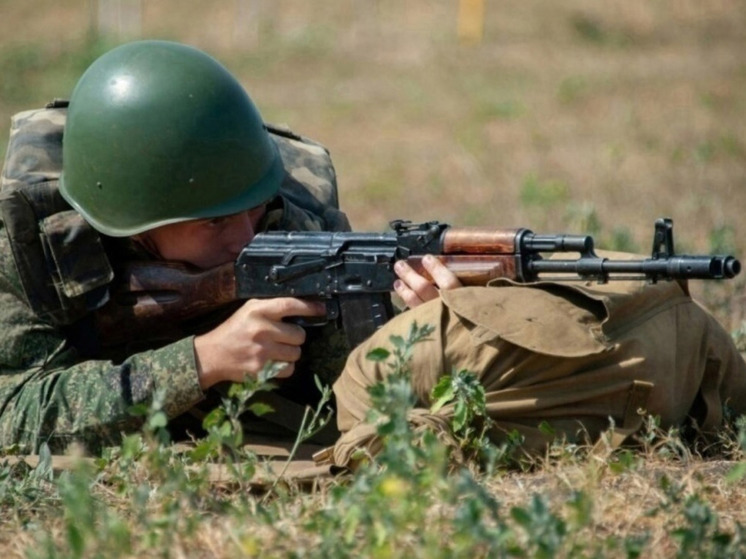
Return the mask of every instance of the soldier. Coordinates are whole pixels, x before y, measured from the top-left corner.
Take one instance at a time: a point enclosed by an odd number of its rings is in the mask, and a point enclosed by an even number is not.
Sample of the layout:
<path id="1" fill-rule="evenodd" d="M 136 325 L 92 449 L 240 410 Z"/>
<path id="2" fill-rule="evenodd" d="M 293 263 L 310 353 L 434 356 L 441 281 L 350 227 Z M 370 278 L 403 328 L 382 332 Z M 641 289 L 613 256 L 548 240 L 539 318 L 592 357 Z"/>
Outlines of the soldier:
<path id="1" fill-rule="evenodd" d="M 280 393 L 289 397 L 283 404 L 307 403 L 312 373 L 334 380 L 349 352 L 340 335 L 327 329 L 308 331 L 283 319 L 293 316 L 315 317 L 326 312 L 320 303 L 290 297 L 246 302 L 183 325 L 163 325 L 163 335 L 111 346 L 95 330 L 97 314 L 105 311 L 121 264 L 142 259 L 178 261 L 202 270 L 230 262 L 259 230 L 349 230 L 349 222 L 337 206 L 334 170 L 324 148 L 304 138 L 266 126 L 244 89 L 216 60 L 191 47 L 163 41 L 140 41 L 116 48 L 95 61 L 75 87 L 69 105 L 15 117 L 0 197 L 0 445 L 18 444 L 35 452 L 43 442 L 58 451 L 74 440 L 94 451 L 139 428 L 143 419 L 129 413 L 133 404 L 150 403 L 158 390 L 174 434 L 195 433 L 214 388 L 258 373 L 269 361 L 284 363 Z M 424 260 L 435 286 L 399 262 L 394 289 L 410 308 L 352 353 L 335 387 L 339 428 L 346 433 L 335 449 L 335 462 L 346 463 L 345 452 L 365 442 L 357 435 L 369 405 L 366 388 L 384 376 L 385 368 L 364 359 L 365 353 L 415 321 L 435 325 L 434 340 L 417 348 L 413 361 L 413 383 L 424 407 L 439 375 L 463 367 L 478 372 L 488 392 L 489 411 L 498 424 L 493 436 L 518 428 L 532 448 L 544 443 L 538 424 L 548 419 L 559 433 L 574 437 L 579 428 L 594 438 L 612 422 L 630 433 L 640 424 L 639 408 L 661 415 L 671 425 L 691 415 L 704 427 L 718 426 L 724 404 L 744 410 L 744 364 L 722 327 L 691 301 L 683 285 L 674 283 L 651 287 L 629 284 L 596 287 L 543 285 L 461 288 L 456 277 L 434 259 Z M 285 424 L 280 431 L 261 426 L 257 430 L 271 436 L 292 436 L 293 426 Z M 63 122 L 65 150 L 59 156 Z M 286 417 L 285 407 L 274 416 Z"/>
<path id="2" fill-rule="evenodd" d="M 304 406 L 319 397 L 312 376 L 318 375 L 329 384 L 336 377 L 349 351 L 343 335 L 332 327 L 308 330 L 282 319 L 289 317 L 312 317 L 326 314 L 323 303 L 289 297 L 246 301 L 181 325 L 158 324 L 158 332 L 114 342 L 98 334 L 97 317 L 110 304 L 111 284 L 128 261 L 173 260 L 203 270 L 232 261 L 257 232 L 270 229 L 349 231 L 348 218 L 338 208 L 335 171 L 326 149 L 311 140 L 265 124 L 253 102 L 235 78 L 217 60 L 192 47 L 167 41 L 138 41 L 115 48 L 95 61 L 80 78 L 68 103 L 56 102 L 46 109 L 14 116 L 0 195 L 0 447 L 15 444 L 34 452 L 45 442 L 56 452 L 77 441 L 94 453 L 140 427 L 143 419 L 130 413 L 133 405 L 150 403 L 158 390 L 174 436 L 198 434 L 204 412 L 220 401 L 213 388 L 257 374 L 269 361 L 286 364 L 279 373 L 281 387 L 272 405 L 281 407 L 270 422 L 247 423 L 247 429 L 272 437 L 294 439 Z M 337 438 L 333 430 L 326 441 Z"/>
<path id="3" fill-rule="evenodd" d="M 269 361 L 286 363 L 278 376 L 302 378 L 294 393 L 305 393 L 313 372 L 336 369 L 348 350 L 335 335 L 320 334 L 323 343 L 311 343 L 302 327 L 282 320 L 290 316 L 314 317 L 326 312 L 322 303 L 290 298 L 251 301 L 159 338 L 112 346 L 95 334 L 95 316 L 110 298 L 109 286 L 124 262 L 153 259 L 175 261 L 203 269 L 232 261 L 257 232 L 268 229 L 349 231 L 347 216 L 337 209 L 336 177 L 326 149 L 288 131 L 267 128 L 254 104 L 234 77 L 212 57 L 192 47 L 164 41 L 139 41 L 113 49 L 94 62 L 76 84 L 68 108 L 62 102 L 46 110 L 23 113 L 14 118 L 0 197 L 0 393 L 0 446 L 17 444 L 33 452 L 46 442 L 57 452 L 76 440 L 92 450 L 121 441 L 121 433 L 136 430 L 143 420 L 130 414 L 132 405 L 151 402 L 157 389 L 163 392 L 165 414 L 178 426 L 205 399 L 211 387 L 254 375 Z M 60 137 L 64 123 L 64 151 L 60 161 Z M 306 375 L 293 374 L 302 359 Z M 184 421 L 185 429 L 194 427 L 195 421 Z"/>

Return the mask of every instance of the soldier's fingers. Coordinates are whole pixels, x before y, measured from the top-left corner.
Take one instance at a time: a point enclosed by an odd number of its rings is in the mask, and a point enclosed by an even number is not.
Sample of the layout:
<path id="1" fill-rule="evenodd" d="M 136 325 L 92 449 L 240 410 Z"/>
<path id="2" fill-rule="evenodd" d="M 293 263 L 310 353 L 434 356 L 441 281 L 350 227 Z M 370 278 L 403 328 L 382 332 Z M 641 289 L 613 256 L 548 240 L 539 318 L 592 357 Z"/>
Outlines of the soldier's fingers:
<path id="1" fill-rule="evenodd" d="M 413 308 L 423 303 L 424 301 L 421 297 L 402 280 L 396 280 L 393 287 L 395 291 L 399 296 L 407 307 Z M 436 292 L 437 297 L 437 289 Z"/>
<path id="2" fill-rule="evenodd" d="M 274 327 L 272 333 L 273 339 L 277 342 L 284 344 L 298 346 L 302 345 L 305 341 L 306 337 L 306 332 L 304 328 L 295 324 L 284 322 L 275 322 L 271 325 Z"/>
<path id="3" fill-rule="evenodd" d="M 429 288 L 433 287 L 432 282 L 420 274 L 410 266 L 407 262 L 400 260 L 395 263 L 394 270 L 398 277 L 410 288 L 417 293 L 420 293 Z"/>
<path id="4" fill-rule="evenodd" d="M 431 255 L 425 255 L 422 260 L 423 266 L 431 276 L 436 286 L 441 289 L 453 289 L 463 286 L 457 276 L 440 261 L 435 257 Z"/>
<path id="5" fill-rule="evenodd" d="M 247 355 L 243 365 L 242 370 L 247 371 L 254 375 L 258 373 L 269 364 L 276 364 L 281 366 L 277 376 L 281 378 L 285 378 L 292 375 L 294 371 L 295 363 L 301 358 L 301 349 L 295 346 L 277 343 L 272 343 L 263 345 L 260 350 Z"/>
<path id="6" fill-rule="evenodd" d="M 395 284 L 395 289 L 405 302 L 411 307 L 415 306 L 438 297 L 438 289 L 431 281 L 420 274 L 404 261 L 398 261 L 395 265 L 395 271 L 403 285 L 399 284 L 397 288 Z M 407 290 L 413 291 L 414 295 L 410 294 Z"/>
<path id="7" fill-rule="evenodd" d="M 285 378 L 289 377 L 294 373 L 294 369 L 295 367 L 294 363 L 289 363 L 279 371 L 277 375 L 277 378 Z"/>
<path id="8" fill-rule="evenodd" d="M 287 317 L 299 316 L 308 317 L 324 316 L 326 312 L 326 308 L 323 302 L 287 297 L 279 297 L 268 299 L 253 299 L 247 302 L 250 312 L 258 314 L 270 320 L 279 321 Z"/>
<path id="9" fill-rule="evenodd" d="M 268 361 L 264 364 L 264 368 L 265 367 L 270 365 L 274 367 L 278 367 L 278 370 L 276 374 L 276 378 L 285 378 L 289 377 L 294 373 L 295 367 L 295 363 L 290 363 L 279 361 Z M 257 375 L 261 371 L 261 367 L 257 372 Z"/>
<path id="10" fill-rule="evenodd" d="M 269 343 L 264 346 L 258 356 L 263 362 L 280 362 L 293 363 L 299 360 L 301 356 L 301 348 L 294 345 L 279 343 Z"/>

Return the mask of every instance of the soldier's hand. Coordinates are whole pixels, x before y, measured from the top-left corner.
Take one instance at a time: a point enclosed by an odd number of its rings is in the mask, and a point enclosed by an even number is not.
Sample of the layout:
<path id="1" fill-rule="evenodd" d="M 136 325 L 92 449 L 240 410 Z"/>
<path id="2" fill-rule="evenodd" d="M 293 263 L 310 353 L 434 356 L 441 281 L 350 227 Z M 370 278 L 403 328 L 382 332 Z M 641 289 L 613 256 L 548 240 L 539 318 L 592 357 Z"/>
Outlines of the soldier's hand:
<path id="1" fill-rule="evenodd" d="M 395 265 L 395 271 L 399 279 L 394 282 L 394 290 L 408 307 L 412 308 L 430 300 L 437 298 L 440 289 L 452 289 L 463 286 L 457 276 L 436 258 L 427 254 L 422 260 L 423 266 L 432 279 L 431 281 L 418 273 L 404 261 L 398 261 Z"/>
<path id="2" fill-rule="evenodd" d="M 279 373 L 279 377 L 288 377 L 293 373 L 295 364 L 301 356 L 301 347 L 307 335 L 301 326 L 283 321 L 286 317 L 322 317 L 326 311 L 324 303 L 293 298 L 250 299 L 221 325 L 206 334 L 195 337 L 194 347 L 199 375 L 200 386 L 205 389 L 218 382 L 225 381 L 242 382 L 247 374 L 254 376 L 269 362 L 288 363 Z"/>

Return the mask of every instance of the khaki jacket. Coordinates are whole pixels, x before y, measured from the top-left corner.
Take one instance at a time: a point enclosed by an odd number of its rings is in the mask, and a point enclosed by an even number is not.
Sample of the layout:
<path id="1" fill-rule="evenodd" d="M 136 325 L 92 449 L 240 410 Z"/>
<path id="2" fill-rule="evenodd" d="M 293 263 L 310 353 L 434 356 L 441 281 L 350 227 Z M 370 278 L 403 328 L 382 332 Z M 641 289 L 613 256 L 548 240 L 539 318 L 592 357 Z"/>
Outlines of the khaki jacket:
<path id="1" fill-rule="evenodd" d="M 715 319 L 690 298 L 684 285 L 672 281 L 651 285 L 641 282 L 612 282 L 604 285 L 543 283 L 519 286 L 503 280 L 489 287 L 466 287 L 441 293 L 441 298 L 403 313 L 353 352 L 334 388 L 338 406 L 338 426 L 345 435 L 336 448 L 336 463 L 345 464 L 350 452 L 372 433 L 360 425 L 371 402 L 366 389 L 389 373 L 389 365 L 368 360 L 364 357 L 375 347 L 389 347 L 388 337 L 395 334 L 405 336 L 412 322 L 435 326 L 431 339 L 415 346 L 412 361 L 412 382 L 421 407 L 430 406 L 430 391 L 442 375 L 465 368 L 477 374 L 486 389 L 488 414 L 498 424 L 490 436 L 498 442 L 513 430 L 524 436 L 526 450 L 542 450 L 551 439 L 539 425 L 546 421 L 556 436 L 575 441 L 591 441 L 614 425 L 618 441 L 640 427 L 644 413 L 659 416 L 663 427 L 678 425 L 690 418 L 707 431 L 721 424 L 725 404 L 740 413 L 746 411 L 746 366 L 727 333 Z M 453 411 L 446 406 L 438 413 L 446 416 Z"/>

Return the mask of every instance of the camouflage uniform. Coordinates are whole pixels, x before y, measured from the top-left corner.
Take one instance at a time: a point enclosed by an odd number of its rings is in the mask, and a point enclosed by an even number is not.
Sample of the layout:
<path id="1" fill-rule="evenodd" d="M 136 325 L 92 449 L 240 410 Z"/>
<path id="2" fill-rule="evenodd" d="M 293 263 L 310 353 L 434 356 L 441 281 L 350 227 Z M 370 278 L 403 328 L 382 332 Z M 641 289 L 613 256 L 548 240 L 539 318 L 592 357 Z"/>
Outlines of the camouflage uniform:
<path id="1" fill-rule="evenodd" d="M 121 441 L 121 433 L 138 429 L 142 420 L 129 413 L 132 405 L 151 402 L 156 391 L 163 391 L 165 414 L 176 419 L 206 398 L 199 386 L 193 347 L 193 334 L 205 329 L 205 323 L 188 327 L 180 339 L 151 341 L 136 347 L 106 347 L 105 340 L 98 340 L 93 325 L 94 312 L 108 301 L 108 286 L 121 260 L 149 258 L 128 240 L 99 236 L 58 196 L 57 185 L 61 163 L 60 141 L 66 113 L 63 106 L 17 114 L 12 121 L 11 136 L 2 177 L 0 236 L 0 352 L 0 447 L 16 444 L 35 452 L 44 441 L 58 451 L 74 440 L 93 450 Z M 270 129 L 287 171 L 279 196 L 269 204 L 263 229 L 349 231 L 347 217 L 337 209 L 335 173 L 324 147 L 286 131 Z M 310 377 L 312 373 L 326 373 L 327 381 L 333 374 L 331 367 L 340 366 L 348 348 L 337 334 L 326 331 L 308 336 L 315 348 L 304 352 L 304 362 L 294 377 Z"/>

